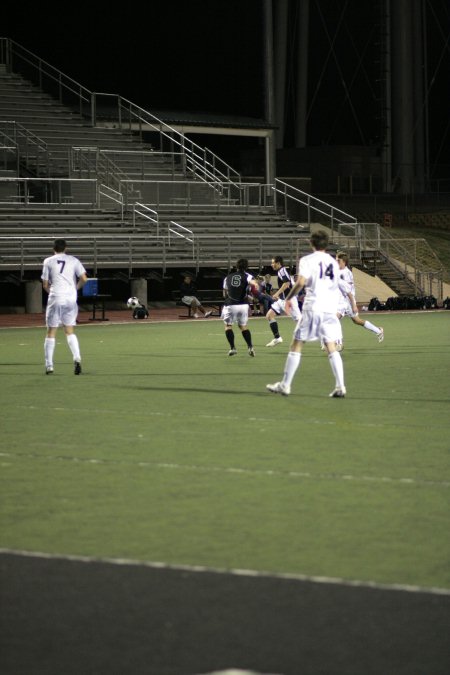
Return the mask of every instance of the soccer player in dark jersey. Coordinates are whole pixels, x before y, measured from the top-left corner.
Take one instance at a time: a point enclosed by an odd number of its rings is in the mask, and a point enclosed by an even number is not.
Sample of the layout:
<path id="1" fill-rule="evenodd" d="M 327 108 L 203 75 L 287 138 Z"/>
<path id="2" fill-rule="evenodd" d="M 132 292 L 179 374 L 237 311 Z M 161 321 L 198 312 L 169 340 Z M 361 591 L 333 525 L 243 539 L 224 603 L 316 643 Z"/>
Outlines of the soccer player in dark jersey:
<path id="1" fill-rule="evenodd" d="M 273 347 L 283 342 L 283 338 L 280 336 L 277 319 L 279 315 L 286 314 L 285 309 L 285 297 L 293 285 L 293 281 L 289 272 L 285 266 L 281 256 L 274 256 L 271 262 L 272 269 L 277 273 L 278 283 L 278 290 L 272 296 L 274 300 L 269 309 L 266 315 L 274 338 L 265 346 L 269 347 Z M 291 315 L 294 321 L 298 321 L 301 315 L 296 298 L 294 298 L 291 304 Z"/>
<path id="2" fill-rule="evenodd" d="M 248 264 L 248 260 L 242 258 L 237 261 L 235 272 L 231 272 L 225 279 L 223 285 L 223 291 L 225 299 L 222 311 L 222 316 L 225 326 L 225 334 L 230 347 L 228 355 L 232 356 L 236 354 L 237 350 L 235 346 L 235 337 L 233 329 L 234 322 L 239 326 L 248 349 L 248 353 L 251 357 L 255 356 L 250 330 L 247 328 L 249 307 L 248 296 L 250 287 L 258 287 L 258 283 L 253 279 L 252 275 L 247 272 Z"/>

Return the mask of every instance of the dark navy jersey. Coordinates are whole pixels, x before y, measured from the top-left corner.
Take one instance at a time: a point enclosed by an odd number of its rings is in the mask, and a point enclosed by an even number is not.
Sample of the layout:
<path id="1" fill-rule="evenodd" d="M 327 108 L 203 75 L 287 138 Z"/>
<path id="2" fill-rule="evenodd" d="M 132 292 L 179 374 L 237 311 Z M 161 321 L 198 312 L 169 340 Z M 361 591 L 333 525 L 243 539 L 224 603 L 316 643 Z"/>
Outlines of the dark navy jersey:
<path id="1" fill-rule="evenodd" d="M 237 271 L 229 274 L 226 278 L 223 286 L 227 293 L 224 303 L 226 305 L 248 304 L 247 296 L 249 291 L 249 283 L 252 277 L 248 272 Z"/>
<path id="2" fill-rule="evenodd" d="M 182 282 L 180 287 L 180 291 L 182 296 L 195 296 L 197 292 L 197 289 L 194 283 L 186 284 L 188 283 Z"/>
<path id="3" fill-rule="evenodd" d="M 278 283 L 278 289 L 280 289 L 283 284 L 287 282 L 289 283 L 289 287 L 278 297 L 281 299 L 285 299 L 286 295 L 289 291 L 293 284 L 291 276 L 289 272 L 286 267 L 282 267 L 277 271 Z"/>

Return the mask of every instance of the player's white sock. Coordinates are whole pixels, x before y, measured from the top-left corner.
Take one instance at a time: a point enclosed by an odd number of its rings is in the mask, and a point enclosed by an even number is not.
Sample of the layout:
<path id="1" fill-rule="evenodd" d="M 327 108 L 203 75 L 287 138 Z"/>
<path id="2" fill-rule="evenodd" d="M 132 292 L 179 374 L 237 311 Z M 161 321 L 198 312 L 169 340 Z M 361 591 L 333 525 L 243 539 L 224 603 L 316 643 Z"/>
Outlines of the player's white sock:
<path id="1" fill-rule="evenodd" d="M 370 322 L 366 320 L 364 323 L 364 328 L 373 332 L 377 334 L 381 334 L 381 330 L 373 324 Z"/>
<path id="2" fill-rule="evenodd" d="M 301 356 L 301 352 L 292 352 L 292 351 L 288 353 L 285 364 L 285 368 L 282 383 L 290 388 L 294 375 L 300 364 Z"/>
<path id="3" fill-rule="evenodd" d="M 80 362 L 81 360 L 79 345 L 78 339 L 76 335 L 72 333 L 66 336 L 68 345 L 72 353 L 74 361 Z"/>
<path id="4" fill-rule="evenodd" d="M 344 375 L 343 362 L 340 353 L 335 351 L 328 355 L 330 365 L 333 373 L 335 377 L 336 388 L 344 388 Z"/>
<path id="5" fill-rule="evenodd" d="M 56 340 L 55 338 L 46 337 L 44 341 L 44 347 L 45 363 L 46 367 L 53 367 L 53 357 L 55 348 Z"/>

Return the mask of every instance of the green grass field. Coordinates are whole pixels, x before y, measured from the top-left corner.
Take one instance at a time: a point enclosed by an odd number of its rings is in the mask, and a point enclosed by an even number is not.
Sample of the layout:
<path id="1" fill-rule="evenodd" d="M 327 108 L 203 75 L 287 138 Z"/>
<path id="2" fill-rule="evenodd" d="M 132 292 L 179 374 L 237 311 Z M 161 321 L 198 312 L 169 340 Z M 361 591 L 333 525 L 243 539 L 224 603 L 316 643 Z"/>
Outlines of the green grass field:
<path id="1" fill-rule="evenodd" d="M 343 353 L 348 394 L 345 400 L 327 398 L 334 385 L 327 359 L 316 343 L 307 345 L 289 398 L 266 393 L 265 384 L 280 379 L 293 326 L 289 318 L 279 322 L 285 342 L 273 350 L 265 347 L 271 336 L 265 319 L 250 320 L 257 357 L 249 359 L 241 336 L 237 336 L 238 355 L 230 359 L 220 320 L 172 323 L 140 322 L 131 324 L 79 326 L 77 330 L 83 357 L 83 375 L 75 378 L 64 334 L 59 333 L 53 376 L 44 376 L 43 357 L 44 329 L 1 329 L 1 548 L 7 549 L 134 559 L 226 569 L 236 568 L 450 589 L 449 543 L 450 351 L 450 313 L 384 314 L 372 319 L 384 326 L 386 337 L 381 345 L 371 333 L 344 320 L 345 349 Z"/>

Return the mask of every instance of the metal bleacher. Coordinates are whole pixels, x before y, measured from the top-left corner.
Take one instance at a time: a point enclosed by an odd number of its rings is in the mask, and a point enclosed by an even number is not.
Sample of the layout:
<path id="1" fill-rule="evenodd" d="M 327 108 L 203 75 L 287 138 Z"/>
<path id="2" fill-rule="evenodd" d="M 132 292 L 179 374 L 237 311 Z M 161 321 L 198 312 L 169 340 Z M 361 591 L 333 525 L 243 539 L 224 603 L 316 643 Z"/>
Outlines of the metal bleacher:
<path id="1" fill-rule="evenodd" d="M 279 180 L 271 184 L 244 182 L 239 174 L 211 151 L 201 147 L 147 111 L 119 96 L 92 92 L 13 41 L 0 37 L 0 277 L 15 275 L 19 281 L 38 273 L 55 237 L 68 238 L 71 249 L 94 275 L 116 271 L 131 278 L 182 267 L 228 269 L 240 256 L 248 257 L 252 269 L 266 267 L 273 255 L 282 255 L 288 265 L 294 266 L 300 254 L 308 250 L 309 231 L 312 220 L 329 227 L 333 239 L 352 249 L 355 263 L 362 258 L 362 241 L 373 251 L 380 245 L 379 233 L 369 241 L 365 231 L 352 216 Z M 99 99 L 108 101 L 106 113 L 99 110 Z"/>
<path id="2" fill-rule="evenodd" d="M 218 158 L 189 142 L 179 134 L 175 137 L 170 128 L 157 122 L 150 114 L 129 103 L 128 112 L 146 121 L 152 141 L 148 142 L 130 125 L 116 125 L 92 116 L 92 104 L 96 96 L 16 43 L 2 40 L 0 72 L 0 151 L 4 167 L 0 180 L 0 271 L 18 271 L 22 278 L 26 271 L 39 270 L 53 238 L 60 235 L 70 239 L 71 247 L 96 274 L 99 269 L 120 268 L 132 275 L 136 269 L 177 267 L 181 265 L 229 267 L 239 255 L 247 255 L 254 266 L 265 265 L 274 253 L 283 255 L 294 264 L 298 251 L 298 241 L 306 234 L 276 208 L 271 187 L 242 183 L 240 176 Z M 64 93 L 78 93 L 69 103 L 63 102 Z"/>

